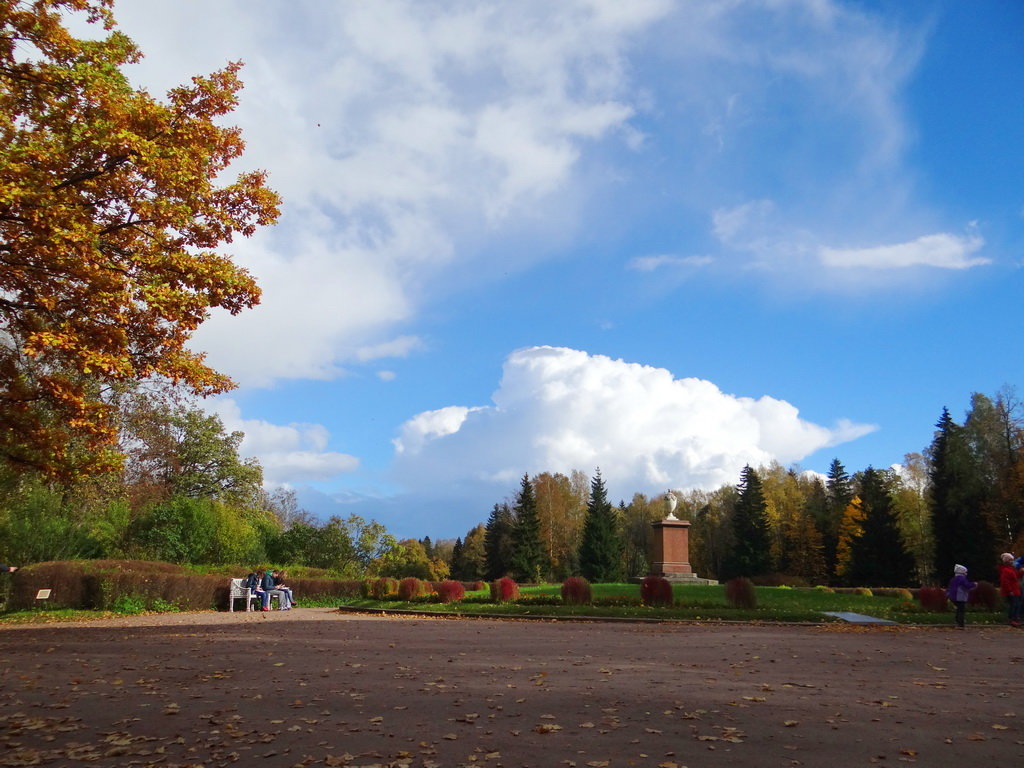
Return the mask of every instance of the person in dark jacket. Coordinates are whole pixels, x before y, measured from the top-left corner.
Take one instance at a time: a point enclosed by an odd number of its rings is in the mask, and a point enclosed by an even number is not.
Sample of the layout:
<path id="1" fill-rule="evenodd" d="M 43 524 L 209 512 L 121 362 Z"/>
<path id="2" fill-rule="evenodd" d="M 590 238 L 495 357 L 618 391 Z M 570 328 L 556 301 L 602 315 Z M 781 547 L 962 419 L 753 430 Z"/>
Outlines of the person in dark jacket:
<path id="1" fill-rule="evenodd" d="M 969 580 L 967 576 L 968 570 L 965 566 L 958 564 L 954 566 L 954 575 L 948 585 L 947 592 L 947 597 L 956 607 L 955 619 L 957 627 L 961 629 L 965 629 L 965 610 L 970 591 L 978 585 L 974 582 Z"/>

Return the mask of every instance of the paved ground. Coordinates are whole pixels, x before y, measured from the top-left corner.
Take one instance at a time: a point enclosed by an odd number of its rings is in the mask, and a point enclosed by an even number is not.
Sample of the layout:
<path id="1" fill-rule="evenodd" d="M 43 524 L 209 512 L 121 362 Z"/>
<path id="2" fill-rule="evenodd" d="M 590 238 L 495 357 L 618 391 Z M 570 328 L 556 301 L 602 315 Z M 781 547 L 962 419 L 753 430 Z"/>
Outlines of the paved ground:
<path id="1" fill-rule="evenodd" d="M 0 766 L 410 766 L 654 767 L 837 766 L 1011 766 L 1024 757 L 1024 633 L 1006 628 L 937 629 L 603 624 L 361 617 L 320 608 L 286 612 L 175 615 L 0 630 Z"/>

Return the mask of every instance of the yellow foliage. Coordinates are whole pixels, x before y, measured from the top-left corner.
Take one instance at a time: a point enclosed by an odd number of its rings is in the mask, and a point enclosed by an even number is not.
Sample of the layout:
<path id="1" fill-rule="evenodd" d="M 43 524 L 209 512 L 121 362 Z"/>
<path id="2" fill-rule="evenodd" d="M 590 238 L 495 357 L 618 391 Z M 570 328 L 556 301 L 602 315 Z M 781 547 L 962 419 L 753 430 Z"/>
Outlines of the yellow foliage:
<path id="1" fill-rule="evenodd" d="M 164 103 L 131 87 L 121 68 L 142 58 L 135 44 L 114 27 L 109 0 L 7 1 L 0 13 L 0 392 L 0 452 L 12 465 L 31 466 L 57 475 L 100 470 L 116 462 L 112 414 L 102 397 L 105 386 L 152 379 L 172 382 L 200 395 L 231 389 L 232 381 L 203 364 L 203 356 L 186 348 L 189 338 L 215 306 L 236 313 L 259 302 L 259 291 L 252 276 L 212 249 L 276 220 L 279 201 L 261 172 L 247 172 L 225 186 L 217 184 L 221 173 L 245 148 L 237 129 L 215 122 L 237 105 L 240 62 L 172 90 Z M 76 39 L 64 26 L 63 13 L 80 12 L 104 25 L 108 35 L 102 40 Z"/>

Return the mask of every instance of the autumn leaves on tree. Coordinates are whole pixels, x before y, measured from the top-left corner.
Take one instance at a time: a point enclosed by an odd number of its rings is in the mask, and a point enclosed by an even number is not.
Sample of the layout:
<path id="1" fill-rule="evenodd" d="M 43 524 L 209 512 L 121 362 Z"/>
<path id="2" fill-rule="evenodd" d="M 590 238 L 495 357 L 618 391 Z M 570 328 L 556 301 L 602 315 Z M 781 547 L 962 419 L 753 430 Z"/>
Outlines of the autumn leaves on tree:
<path id="1" fill-rule="evenodd" d="M 41 0 L 0 3 L 0 453 L 9 464 L 66 476 L 118 466 L 112 408 L 106 397 L 111 387 L 144 381 L 167 382 L 201 396 L 228 390 L 232 381 L 209 367 L 185 344 L 214 307 L 236 313 L 259 302 L 259 290 L 251 276 L 215 249 L 276 220 L 279 201 L 261 172 L 244 173 L 226 186 L 219 183 L 223 172 L 245 147 L 238 130 L 215 122 L 235 108 L 241 85 L 238 62 L 172 90 L 163 102 L 131 86 L 122 69 L 142 56 L 132 41 L 115 29 L 108 0 Z M 75 39 L 64 25 L 64 14 L 81 11 L 106 32 L 101 40 Z"/>

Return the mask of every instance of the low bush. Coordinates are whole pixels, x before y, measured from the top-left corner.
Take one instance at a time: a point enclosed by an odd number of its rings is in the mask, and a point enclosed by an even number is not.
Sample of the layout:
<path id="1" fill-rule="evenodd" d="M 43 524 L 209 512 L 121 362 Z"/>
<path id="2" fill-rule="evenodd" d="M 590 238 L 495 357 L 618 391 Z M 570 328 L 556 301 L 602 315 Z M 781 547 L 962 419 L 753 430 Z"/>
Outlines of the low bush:
<path id="1" fill-rule="evenodd" d="M 1000 597 L 997 588 L 989 582 L 985 581 L 979 581 L 974 589 L 970 591 L 968 599 L 968 604 L 972 606 L 984 606 L 987 610 L 995 612 L 998 609 Z"/>
<path id="2" fill-rule="evenodd" d="M 641 599 L 644 604 L 652 606 L 671 606 L 673 602 L 673 592 L 671 583 L 665 578 L 660 576 L 646 576 L 641 583 Z"/>
<path id="3" fill-rule="evenodd" d="M 872 597 L 874 596 L 874 592 L 870 588 L 862 587 L 854 588 L 854 594 L 859 596 Z"/>
<path id="4" fill-rule="evenodd" d="M 565 604 L 574 605 L 586 605 L 591 603 L 592 599 L 592 593 L 591 586 L 588 580 L 582 577 L 568 577 L 563 583 L 561 587 L 561 599 Z"/>
<path id="5" fill-rule="evenodd" d="M 725 586 L 725 593 L 728 603 L 735 608 L 746 609 L 753 609 L 757 607 L 757 598 L 754 584 L 751 580 L 745 577 L 738 577 L 728 581 Z"/>
<path id="6" fill-rule="evenodd" d="M 490 583 L 490 590 L 491 602 L 498 603 L 510 602 L 516 600 L 519 595 L 519 588 L 517 583 L 509 577 L 503 577 Z"/>
<path id="7" fill-rule="evenodd" d="M 396 579 L 389 577 L 381 577 L 381 578 L 365 580 L 363 583 L 364 587 L 364 592 L 363 596 L 370 599 L 382 600 L 397 599 L 399 583 Z"/>
<path id="8" fill-rule="evenodd" d="M 560 596 L 556 595 L 535 595 L 521 596 L 514 601 L 517 605 L 524 606 L 560 606 L 564 605 L 563 601 Z"/>
<path id="9" fill-rule="evenodd" d="M 948 608 L 948 602 L 946 590 L 940 587 L 923 587 L 918 590 L 918 600 L 922 608 L 927 611 L 936 612 L 945 612 Z"/>
<path id="10" fill-rule="evenodd" d="M 901 588 L 884 587 L 882 588 L 874 588 L 872 591 L 875 596 L 895 598 L 905 600 L 913 600 L 913 595 L 909 589 Z"/>
<path id="11" fill-rule="evenodd" d="M 779 573 L 771 573 L 758 576 L 752 578 L 752 582 L 757 586 L 763 586 L 778 587 L 785 586 L 790 587 L 805 588 L 811 586 L 805 577 Z"/>
<path id="12" fill-rule="evenodd" d="M 488 586 L 486 582 L 481 581 L 477 580 L 478 581 L 462 581 L 463 586 L 466 591 L 480 591 L 488 588 Z"/>
<path id="13" fill-rule="evenodd" d="M 463 600 L 466 590 L 462 582 L 450 580 L 446 580 L 437 584 L 435 588 L 436 593 L 440 602 L 445 603 L 457 602 Z"/>
<path id="14" fill-rule="evenodd" d="M 429 584 L 415 577 L 408 577 L 403 579 L 399 582 L 397 593 L 399 599 L 408 602 L 426 596 L 431 591 Z"/>

